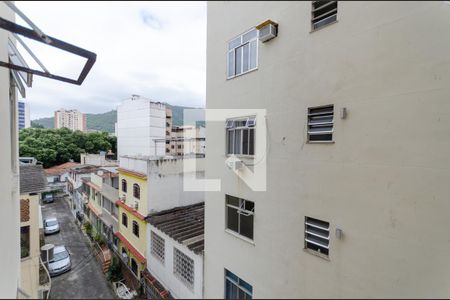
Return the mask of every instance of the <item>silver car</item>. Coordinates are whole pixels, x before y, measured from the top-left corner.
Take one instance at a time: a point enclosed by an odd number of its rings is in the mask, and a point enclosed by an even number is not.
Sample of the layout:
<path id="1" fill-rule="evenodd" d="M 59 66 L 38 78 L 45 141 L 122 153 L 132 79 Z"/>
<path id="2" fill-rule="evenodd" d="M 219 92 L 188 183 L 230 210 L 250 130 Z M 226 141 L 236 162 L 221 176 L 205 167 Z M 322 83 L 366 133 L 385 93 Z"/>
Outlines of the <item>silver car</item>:
<path id="1" fill-rule="evenodd" d="M 70 254 L 67 250 L 65 246 L 55 246 L 54 249 L 54 255 L 52 260 L 50 260 L 48 265 L 49 267 L 49 272 L 51 277 L 53 277 L 61 274 L 71 270 L 71 261 Z"/>
<path id="2" fill-rule="evenodd" d="M 60 231 L 60 227 L 57 219 L 55 218 L 44 219 L 44 234 L 47 235 L 59 232 Z"/>

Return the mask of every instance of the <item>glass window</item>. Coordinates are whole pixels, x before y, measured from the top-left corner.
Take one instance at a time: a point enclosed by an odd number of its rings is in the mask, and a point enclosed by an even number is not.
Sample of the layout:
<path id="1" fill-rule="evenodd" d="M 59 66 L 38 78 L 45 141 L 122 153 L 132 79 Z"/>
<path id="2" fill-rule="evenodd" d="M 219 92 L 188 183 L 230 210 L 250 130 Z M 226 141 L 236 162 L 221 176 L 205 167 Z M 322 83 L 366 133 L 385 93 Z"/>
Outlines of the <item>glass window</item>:
<path id="1" fill-rule="evenodd" d="M 133 234 L 137 237 L 139 237 L 139 226 L 137 222 L 135 221 L 132 222 L 133 226 L 132 224 L 133 227 L 132 228 Z"/>
<path id="2" fill-rule="evenodd" d="M 253 239 L 254 215 L 255 208 L 254 207 L 254 202 L 242 199 L 228 195 L 226 195 L 226 221 L 227 229 L 231 230 L 241 235 L 250 239 Z"/>
<path id="3" fill-rule="evenodd" d="M 127 181 L 124 179 L 122 179 L 122 190 L 123 192 L 127 192 Z"/>
<path id="4" fill-rule="evenodd" d="M 127 215 L 124 213 L 122 213 L 122 225 L 126 227 L 128 227 L 128 222 Z"/>
<path id="5" fill-rule="evenodd" d="M 256 29 L 253 29 L 232 40 L 228 43 L 227 62 L 227 78 L 231 78 L 244 73 L 248 72 L 257 68 L 257 59 L 258 35 Z"/>
<path id="6" fill-rule="evenodd" d="M 225 269 L 225 299 L 252 299 L 252 295 L 253 291 L 252 286 L 231 272 Z"/>
<path id="7" fill-rule="evenodd" d="M 254 133 L 256 122 L 255 117 L 247 118 L 243 120 L 236 120 L 233 122 L 229 122 L 232 120 L 226 120 L 229 125 L 226 130 L 226 141 L 227 145 L 226 148 L 227 154 L 241 155 L 254 155 Z M 247 121 L 251 119 L 251 122 Z"/>
<path id="8" fill-rule="evenodd" d="M 140 186 L 137 184 L 133 184 L 133 196 L 138 199 L 140 199 Z"/>

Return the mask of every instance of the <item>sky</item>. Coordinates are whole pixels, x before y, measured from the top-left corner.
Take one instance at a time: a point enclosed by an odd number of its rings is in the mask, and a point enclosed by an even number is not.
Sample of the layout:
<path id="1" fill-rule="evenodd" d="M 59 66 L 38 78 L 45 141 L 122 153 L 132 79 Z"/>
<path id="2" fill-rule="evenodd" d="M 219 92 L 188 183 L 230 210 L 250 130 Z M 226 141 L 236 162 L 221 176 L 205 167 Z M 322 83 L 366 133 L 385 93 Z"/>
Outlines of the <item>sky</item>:
<path id="1" fill-rule="evenodd" d="M 23 12 L 46 34 L 98 54 L 97 60 L 83 84 L 79 86 L 36 76 L 33 77 L 33 88 L 27 88 L 25 101 L 30 104 L 31 119 L 53 116 L 54 111 L 60 108 L 77 109 L 85 113 L 102 113 L 115 109 L 120 102 L 134 94 L 175 105 L 198 107 L 205 107 L 206 66 L 206 2 L 33 2 L 19 2 L 15 4 Z M 51 73 L 76 78 L 84 65 L 85 60 L 30 40 L 24 40 Z M 23 54 L 31 67 L 37 67 L 30 57 Z M 20 18 L 16 16 L 16 23 L 26 26 Z M 26 52 L 19 48 L 21 53 Z"/>

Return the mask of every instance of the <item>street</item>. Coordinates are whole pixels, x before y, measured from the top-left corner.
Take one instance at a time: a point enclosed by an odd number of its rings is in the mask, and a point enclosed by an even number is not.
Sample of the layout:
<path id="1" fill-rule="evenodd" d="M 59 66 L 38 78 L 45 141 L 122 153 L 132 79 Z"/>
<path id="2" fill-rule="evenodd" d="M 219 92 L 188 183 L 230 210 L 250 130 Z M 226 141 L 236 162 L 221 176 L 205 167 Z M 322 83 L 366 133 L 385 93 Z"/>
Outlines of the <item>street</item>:
<path id="1" fill-rule="evenodd" d="M 88 245 L 85 237 L 75 223 L 74 217 L 70 211 L 68 202 L 63 199 L 57 199 L 54 203 L 44 204 L 42 208 L 43 219 L 53 217 L 58 219 L 60 226 L 60 232 L 45 237 L 45 242 L 56 245 L 65 245 L 71 255 L 72 269 L 68 272 L 52 278 L 50 298 L 58 299 L 101 298 L 105 299 L 116 298 L 104 275 L 99 264 L 93 255 Z"/>

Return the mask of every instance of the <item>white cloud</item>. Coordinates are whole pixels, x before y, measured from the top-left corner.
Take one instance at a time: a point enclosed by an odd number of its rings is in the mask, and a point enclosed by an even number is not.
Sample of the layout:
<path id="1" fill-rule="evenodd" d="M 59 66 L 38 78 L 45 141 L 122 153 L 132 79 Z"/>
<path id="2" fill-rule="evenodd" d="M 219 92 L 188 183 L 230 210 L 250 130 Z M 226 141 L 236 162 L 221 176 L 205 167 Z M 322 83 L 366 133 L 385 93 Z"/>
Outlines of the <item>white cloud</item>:
<path id="1" fill-rule="evenodd" d="M 84 112 L 104 112 L 115 108 L 118 103 L 132 94 L 136 94 L 177 105 L 204 107 L 205 97 L 206 53 L 206 3 L 202 2 L 191 3 L 187 2 L 16 2 L 17 6 L 41 29 L 49 35 L 96 53 L 97 61 L 82 86 L 76 86 L 35 76 L 33 88 L 27 90 L 27 100 L 30 104 L 32 119 L 53 115 L 53 111 L 61 107 L 78 109 Z M 35 53 L 53 73 L 74 75 L 81 70 L 82 63 L 68 55 L 60 55 L 50 47 L 43 47 L 30 43 Z"/>

